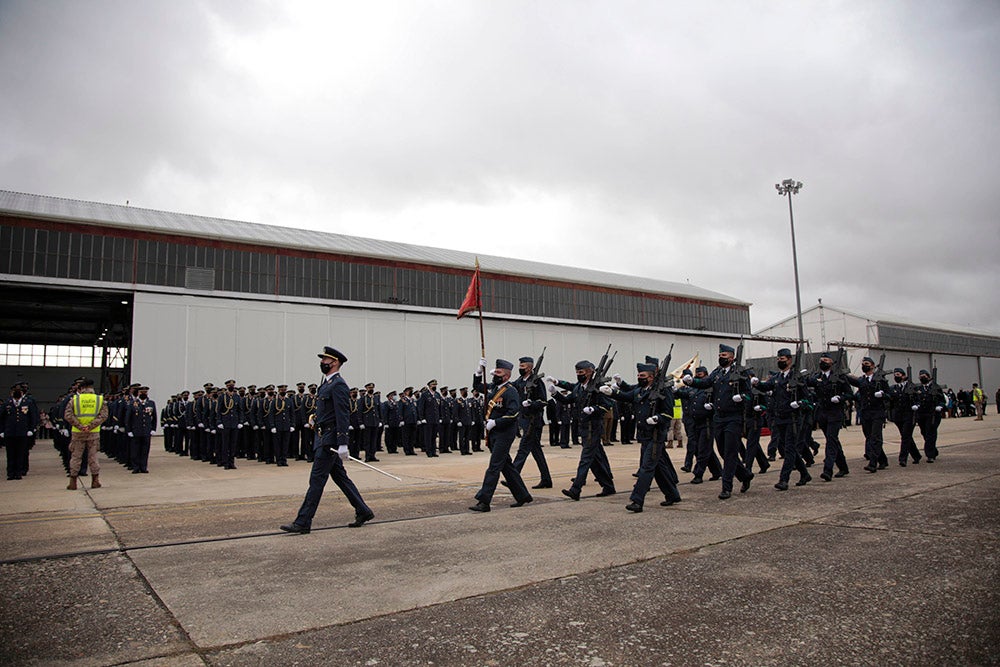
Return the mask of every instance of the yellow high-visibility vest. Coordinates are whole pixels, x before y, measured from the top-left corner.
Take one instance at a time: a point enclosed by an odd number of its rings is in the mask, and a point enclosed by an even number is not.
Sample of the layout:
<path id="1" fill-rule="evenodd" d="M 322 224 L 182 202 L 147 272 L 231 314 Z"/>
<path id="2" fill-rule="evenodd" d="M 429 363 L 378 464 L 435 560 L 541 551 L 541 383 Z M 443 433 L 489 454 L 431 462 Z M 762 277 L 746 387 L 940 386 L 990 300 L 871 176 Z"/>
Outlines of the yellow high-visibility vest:
<path id="1" fill-rule="evenodd" d="M 682 403 L 680 398 L 676 398 L 675 400 L 673 412 L 673 419 L 681 420 L 683 412 L 682 409 Z"/>
<path id="2" fill-rule="evenodd" d="M 103 397 L 94 393 L 80 393 L 75 396 L 73 400 L 73 406 L 74 414 L 81 424 L 87 425 L 96 418 L 100 413 L 103 406 Z M 75 425 L 71 428 L 73 432 L 85 432 Z"/>

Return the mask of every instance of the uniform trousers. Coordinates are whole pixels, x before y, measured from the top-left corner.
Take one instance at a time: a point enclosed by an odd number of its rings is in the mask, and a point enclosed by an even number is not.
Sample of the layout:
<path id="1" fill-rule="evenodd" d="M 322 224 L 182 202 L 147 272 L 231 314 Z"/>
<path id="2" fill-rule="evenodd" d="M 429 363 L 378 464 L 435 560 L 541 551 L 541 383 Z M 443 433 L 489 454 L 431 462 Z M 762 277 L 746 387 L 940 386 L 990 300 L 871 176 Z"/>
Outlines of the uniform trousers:
<path id="1" fill-rule="evenodd" d="M 884 466 L 888 464 L 888 460 L 884 451 L 883 442 L 884 415 L 870 416 L 862 413 L 861 425 L 865 438 L 865 453 L 870 465 Z"/>
<path id="2" fill-rule="evenodd" d="M 936 458 L 938 455 L 938 449 L 936 445 L 940 418 L 936 413 L 918 413 L 916 417 L 917 424 L 924 442 L 924 454 L 929 458 Z"/>
<path id="3" fill-rule="evenodd" d="M 317 437 L 318 443 L 313 452 L 313 463 L 309 480 L 309 487 L 295 522 L 299 526 L 310 528 L 328 479 L 332 479 L 348 500 L 357 515 L 366 515 L 372 512 L 365 503 L 359 491 L 347 473 L 343 462 L 338 454 L 329 450 L 333 440 L 333 432 L 331 434 Z"/>
<path id="4" fill-rule="evenodd" d="M 776 447 L 782 452 L 783 462 L 779 477 L 779 483 L 787 484 L 790 478 L 793 469 L 797 470 L 803 479 L 811 477 L 800 454 L 798 438 L 794 436 L 794 423 L 790 420 L 772 424 L 772 434 Z M 793 415 L 792 420 L 800 419 L 797 415 Z"/>
<path id="5" fill-rule="evenodd" d="M 576 475 L 571 487 L 578 494 L 586 482 L 588 472 L 593 472 L 596 481 L 605 492 L 614 492 L 615 488 L 609 462 L 601 440 L 604 433 L 604 424 L 602 420 L 581 421 L 580 434 L 582 445 L 581 455 Z"/>
<path id="6" fill-rule="evenodd" d="M 832 475 L 834 466 L 841 472 L 845 474 L 849 472 L 848 466 L 839 437 L 839 432 L 842 426 L 842 419 L 832 418 L 819 413 L 816 420 L 819 426 L 824 433 L 825 441 L 823 472 Z"/>
<path id="7" fill-rule="evenodd" d="M 921 455 L 916 445 L 913 435 L 915 425 L 915 421 L 912 414 L 906 414 L 896 419 L 895 424 L 900 436 L 900 450 L 898 458 L 900 465 L 906 465 L 908 457 L 911 457 L 916 464 L 921 459 Z"/>
<path id="8" fill-rule="evenodd" d="M 533 420 L 529 423 L 520 442 L 519 448 L 513 461 L 513 465 L 520 474 L 529 454 L 533 457 L 540 474 L 540 483 L 549 485 L 553 483 L 541 443 L 541 437 L 542 423 L 541 419 Z"/>
<path id="9" fill-rule="evenodd" d="M 655 480 L 666 501 L 677 502 L 681 500 L 676 481 L 676 474 L 665 448 L 664 443 L 645 440 L 640 440 L 641 448 L 641 456 L 638 476 L 630 496 L 630 501 L 642 507 L 646 495 L 650 489 L 652 481 Z"/>
<path id="10" fill-rule="evenodd" d="M 26 436 L 8 436 L 1 441 L 4 445 L 7 451 L 7 473 L 8 479 L 17 478 L 21 477 L 25 470 L 25 462 L 27 455 L 30 439 Z"/>
<path id="11" fill-rule="evenodd" d="M 491 504 L 501 473 L 516 501 L 521 502 L 527 501 L 531 496 L 518 471 L 514 466 L 509 455 L 510 450 L 516 433 L 512 427 L 499 434 L 490 433 L 488 439 L 491 455 L 481 488 L 475 496 L 476 500 L 487 505 Z"/>
<path id="12" fill-rule="evenodd" d="M 714 428 L 716 443 L 723 456 L 722 487 L 723 492 L 731 492 L 733 487 L 733 478 L 738 479 L 741 483 L 751 479 L 752 475 L 741 462 L 739 458 L 739 450 L 742 443 L 743 420 L 742 415 L 730 416 L 720 419 L 717 414 L 713 424 Z"/>
<path id="13" fill-rule="evenodd" d="M 149 435 L 135 435 L 131 440 L 130 464 L 134 470 L 142 472 L 148 472 L 148 461 L 151 443 L 151 439 Z"/>
<path id="14" fill-rule="evenodd" d="M 695 478 L 701 478 L 707 468 L 713 477 L 720 475 L 723 470 L 722 466 L 713 449 L 712 436 L 712 423 L 710 417 L 695 418 L 694 425 L 694 435 L 692 439 L 695 443 L 695 466 L 693 472 Z"/>

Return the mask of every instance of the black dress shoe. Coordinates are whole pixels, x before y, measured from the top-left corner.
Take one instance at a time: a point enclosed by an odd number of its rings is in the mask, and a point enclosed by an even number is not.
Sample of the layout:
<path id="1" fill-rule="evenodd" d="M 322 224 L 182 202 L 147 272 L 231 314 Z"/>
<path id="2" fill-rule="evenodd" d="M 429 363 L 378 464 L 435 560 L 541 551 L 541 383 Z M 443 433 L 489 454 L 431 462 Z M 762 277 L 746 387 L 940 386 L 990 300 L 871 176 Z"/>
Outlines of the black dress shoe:
<path id="1" fill-rule="evenodd" d="M 802 477 L 796 482 L 795 486 L 804 486 L 809 483 L 812 479 L 811 475 L 807 475 Z"/>
<path id="2" fill-rule="evenodd" d="M 781 482 L 779 482 L 774 485 L 774 488 L 780 491 L 785 491 L 789 488 L 787 483 Z"/>
<path id="3" fill-rule="evenodd" d="M 769 465 L 765 465 L 760 468 L 758 474 L 763 474 L 767 472 L 771 466 Z"/>
<path id="4" fill-rule="evenodd" d="M 842 478 L 848 475 L 850 471 L 842 470 L 844 471 L 839 471 L 833 475 L 836 478 Z"/>
<path id="5" fill-rule="evenodd" d="M 870 473 L 876 473 L 877 471 L 877 467 L 873 465 L 868 465 L 863 467 L 864 470 Z"/>
<path id="6" fill-rule="evenodd" d="M 131 474 L 140 474 L 141 471 L 138 469 L 132 469 L 131 472 Z"/>
<path id="7" fill-rule="evenodd" d="M 776 456 L 772 455 L 767 457 L 767 460 L 772 462 L 776 460 Z"/>
<path id="8" fill-rule="evenodd" d="M 824 472 L 820 474 L 820 478 L 824 481 L 827 482 L 831 482 L 832 480 L 832 475 L 828 472 L 824 471 Z"/>
<path id="9" fill-rule="evenodd" d="M 726 500 L 730 498 L 731 498 L 731 492 L 727 491 L 723 491 L 719 494 L 718 498 L 721 500 Z"/>
<path id="10" fill-rule="evenodd" d="M 905 461 L 900 461 L 899 464 L 900 467 L 907 467 L 907 462 Z"/>
<path id="11" fill-rule="evenodd" d="M 308 527 L 305 527 L 295 523 L 281 525 L 280 528 L 283 531 L 291 533 L 304 534 L 308 534 L 312 530 Z"/>
<path id="12" fill-rule="evenodd" d="M 378 460 L 376 457 L 372 457 L 370 458 L 366 458 L 364 461 L 364 462 L 369 463 L 375 462 L 379 462 L 379 458 Z"/>
<path id="13" fill-rule="evenodd" d="M 509 488 L 509 485 L 507 481 L 501 479 L 500 484 L 501 485 Z"/>
<path id="14" fill-rule="evenodd" d="M 617 494 L 615 489 L 603 489 L 598 493 L 597 492 L 596 497 L 605 497 Z"/>
<path id="15" fill-rule="evenodd" d="M 691 472 L 691 468 L 687 466 L 682 466 L 680 469 L 684 472 L 689 473 Z"/>
<path id="16" fill-rule="evenodd" d="M 560 491 L 564 495 L 575 501 L 580 501 L 580 493 L 572 489 L 564 489 Z"/>
<path id="17" fill-rule="evenodd" d="M 882 463 L 877 466 L 879 470 L 887 469 L 888 468 L 888 464 Z"/>
<path id="18" fill-rule="evenodd" d="M 370 511 L 364 514 L 356 514 L 355 521 L 348 524 L 349 527 L 355 528 L 360 527 L 367 522 L 374 518 L 374 513 Z"/>
<path id="19" fill-rule="evenodd" d="M 518 500 L 509 506 L 513 508 L 520 507 L 528 503 L 533 502 L 533 497 L 530 496 L 522 500 Z"/>
<path id="20" fill-rule="evenodd" d="M 703 483 L 703 481 L 702 477 L 697 476 L 693 478 L 690 481 L 691 484 L 699 484 Z"/>
<path id="21" fill-rule="evenodd" d="M 660 501 L 660 506 L 667 507 L 671 506 L 681 501 L 677 500 L 665 500 L 661 502 Z"/>
<path id="22" fill-rule="evenodd" d="M 474 506 L 468 508 L 472 511 L 479 512 L 491 512 L 490 507 L 487 503 L 479 502 Z"/>
<path id="23" fill-rule="evenodd" d="M 721 479 L 721 475 L 712 475 L 709 479 L 708 481 L 716 481 L 720 479 Z"/>
<path id="24" fill-rule="evenodd" d="M 632 476 L 637 478 L 639 477 L 639 473 L 637 471 L 636 473 L 632 473 Z"/>
<path id="25" fill-rule="evenodd" d="M 741 493 L 745 493 L 750 487 L 751 483 L 755 476 L 754 474 L 750 474 L 746 480 L 742 482 L 740 490 Z"/>
<path id="26" fill-rule="evenodd" d="M 540 483 L 531 487 L 533 489 L 546 489 L 553 488 L 553 486 L 551 482 L 547 483 Z"/>
<path id="27" fill-rule="evenodd" d="M 625 510 L 635 513 L 641 513 L 643 510 L 643 506 L 634 502 L 632 502 L 626 506 Z"/>
<path id="28" fill-rule="evenodd" d="M 937 457 L 926 457 L 926 459 L 928 463 L 932 463 L 935 462 L 936 458 Z"/>
<path id="29" fill-rule="evenodd" d="M 915 464 L 919 464 L 921 460 L 922 459 L 918 457 L 912 462 Z"/>

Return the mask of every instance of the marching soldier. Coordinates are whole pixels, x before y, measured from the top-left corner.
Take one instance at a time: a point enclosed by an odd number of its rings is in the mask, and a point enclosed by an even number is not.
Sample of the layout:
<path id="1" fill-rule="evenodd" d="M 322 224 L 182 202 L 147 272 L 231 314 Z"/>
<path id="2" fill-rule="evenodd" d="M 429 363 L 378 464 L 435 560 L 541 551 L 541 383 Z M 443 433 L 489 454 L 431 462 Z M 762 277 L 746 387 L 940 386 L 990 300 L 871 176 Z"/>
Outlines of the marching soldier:
<path id="1" fill-rule="evenodd" d="M 544 380 L 551 385 L 550 391 L 557 401 L 573 405 L 574 413 L 578 416 L 583 447 L 576 475 L 569 489 L 562 490 L 563 494 L 577 502 L 589 471 L 593 471 L 595 479 L 602 489 L 596 496 L 602 497 L 612 495 L 616 493 L 609 461 L 602 445 L 602 437 L 604 433 L 604 415 L 611 410 L 608 399 L 602 395 L 594 384 L 595 366 L 591 361 L 585 360 L 575 364 L 577 383 L 561 382 L 549 375 Z M 555 392 L 556 388 L 566 389 L 568 393 L 564 395 Z"/>
<path id="2" fill-rule="evenodd" d="M 892 419 L 900 435 L 899 465 L 905 467 L 910 457 L 915 465 L 921 461 L 921 455 L 912 436 L 915 426 L 915 418 L 911 406 L 916 402 L 914 397 L 915 387 L 908 377 L 906 371 L 901 368 L 894 368 L 894 375 L 895 384 L 890 390 L 890 412 Z"/>
<path id="3" fill-rule="evenodd" d="M 931 374 L 924 370 L 920 370 L 918 376 L 921 384 L 914 394 L 916 401 L 910 408 L 916 415 L 916 421 L 924 441 L 924 453 L 928 463 L 934 462 L 937 458 L 939 453 L 936 445 L 938 428 L 946 402 L 943 391 L 937 383 L 933 381 Z"/>
<path id="4" fill-rule="evenodd" d="M 739 451 L 743 429 L 744 396 L 749 394 L 750 386 L 749 381 L 740 375 L 739 370 L 732 370 L 736 351 L 730 346 L 723 344 L 719 347 L 719 365 L 707 378 L 693 378 L 686 376 L 684 381 L 697 388 L 712 388 L 713 424 L 717 446 L 723 455 L 722 491 L 719 495 L 719 500 L 725 500 L 731 497 L 734 475 L 741 483 L 741 493 L 748 490 L 754 475 L 747 470 L 739 459 Z"/>
<path id="5" fill-rule="evenodd" d="M 357 488 L 346 472 L 344 464 L 349 452 L 349 389 L 347 383 L 340 375 L 340 367 L 348 360 L 342 353 L 328 346 L 317 356 L 321 359 L 320 368 L 324 378 L 317 392 L 315 419 L 316 438 L 314 446 L 314 459 L 307 493 L 294 522 L 280 526 L 281 530 L 293 533 L 306 534 L 311 531 L 311 524 L 324 490 L 328 476 L 339 487 L 355 510 L 355 520 L 348 525 L 352 527 L 359 527 L 374 518 L 374 514 L 364 501 Z"/>
<path id="6" fill-rule="evenodd" d="M 541 443 L 541 434 L 544 424 L 544 414 L 547 392 L 540 380 L 531 381 L 535 362 L 532 357 L 521 357 L 519 361 L 519 378 L 512 383 L 522 399 L 520 424 L 522 435 L 517 453 L 512 463 L 520 474 L 529 453 L 533 458 L 540 472 L 540 482 L 531 488 L 536 489 L 553 488 L 553 483 Z"/>
<path id="7" fill-rule="evenodd" d="M 845 376 L 847 382 L 858 389 L 857 397 L 859 415 L 865 439 L 865 451 L 868 462 L 864 469 L 870 473 L 874 473 L 878 470 L 888 468 L 888 463 L 883 444 L 883 430 L 886 417 L 886 404 L 888 400 L 889 387 L 885 380 L 874 376 L 875 362 L 872 358 L 865 356 L 862 361 L 862 375 L 857 377 L 850 375 Z"/>
<path id="8" fill-rule="evenodd" d="M 816 418 L 818 425 L 825 435 L 825 451 L 823 470 L 820 476 L 825 482 L 831 482 L 833 477 L 841 478 L 850 473 L 839 437 L 839 432 L 843 424 L 844 414 L 843 405 L 852 397 L 852 391 L 846 381 L 837 374 L 832 372 L 834 360 L 828 352 L 820 355 L 819 371 L 806 380 L 807 385 L 813 388 L 815 392 Z M 838 470 L 837 474 L 832 471 L 835 465 Z"/>
<path id="9" fill-rule="evenodd" d="M 485 382 L 486 360 L 481 358 L 473 383 L 474 387 L 488 392 L 488 406 L 485 414 L 489 445 L 491 452 L 490 461 L 484 476 L 483 485 L 475 497 L 478 503 L 468 509 L 478 512 L 488 512 L 497 484 L 502 473 L 515 500 L 510 507 L 520 507 L 533 501 L 518 471 L 513 465 L 509 455 L 510 448 L 516 435 L 516 425 L 520 409 L 520 398 L 514 385 L 509 381 L 514 364 L 498 358 L 492 376 L 492 386 L 487 389 Z"/>
<path id="10" fill-rule="evenodd" d="M 722 466 L 715 452 L 713 444 L 713 428 L 712 419 L 713 413 L 712 388 L 695 388 L 686 386 L 677 390 L 677 394 L 690 403 L 690 409 L 686 409 L 685 413 L 690 415 L 692 423 L 692 431 L 689 437 L 689 449 L 694 452 L 690 455 L 693 460 L 694 466 L 692 470 L 690 461 L 686 458 L 685 464 L 681 469 L 686 472 L 693 472 L 692 484 L 703 484 L 703 476 L 706 469 L 711 472 L 710 482 L 720 479 L 722 472 Z M 695 378 L 704 379 L 708 377 L 707 367 L 700 366 L 695 369 Z M 692 376 L 688 374 L 681 377 L 686 379 Z"/>
<path id="11" fill-rule="evenodd" d="M 779 372 L 773 373 L 766 381 L 758 381 L 755 385 L 758 390 L 769 394 L 768 407 L 771 421 L 772 439 L 783 458 L 783 464 L 775 488 L 780 491 L 788 490 L 788 482 L 793 468 L 799 472 L 800 478 L 796 485 L 803 486 L 812 479 L 800 454 L 798 432 L 802 423 L 800 411 L 806 399 L 798 394 L 804 393 L 805 386 L 796 387 L 797 377 L 793 377 L 792 361 L 793 357 L 790 348 L 778 349 L 776 360 Z"/>

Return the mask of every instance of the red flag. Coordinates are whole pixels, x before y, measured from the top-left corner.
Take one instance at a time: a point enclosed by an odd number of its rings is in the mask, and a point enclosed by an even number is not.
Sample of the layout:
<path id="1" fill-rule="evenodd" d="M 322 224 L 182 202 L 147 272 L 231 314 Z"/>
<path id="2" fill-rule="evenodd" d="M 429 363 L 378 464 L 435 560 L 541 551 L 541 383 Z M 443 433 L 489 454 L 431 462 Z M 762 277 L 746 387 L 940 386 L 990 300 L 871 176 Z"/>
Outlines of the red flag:
<path id="1" fill-rule="evenodd" d="M 461 319 L 466 314 L 470 311 L 478 309 L 481 311 L 482 302 L 481 299 L 480 276 L 480 268 L 477 258 L 475 272 L 468 288 L 466 296 L 459 309 L 457 319 Z"/>

